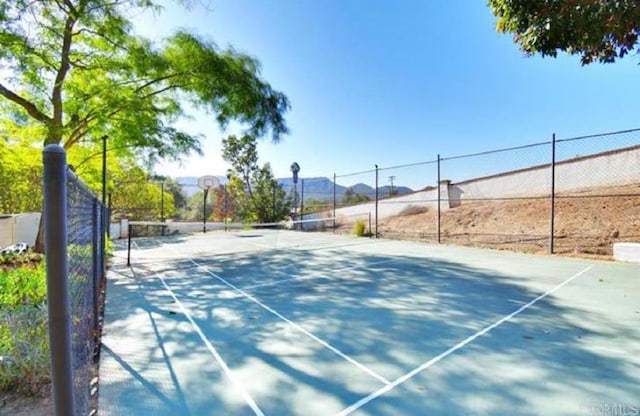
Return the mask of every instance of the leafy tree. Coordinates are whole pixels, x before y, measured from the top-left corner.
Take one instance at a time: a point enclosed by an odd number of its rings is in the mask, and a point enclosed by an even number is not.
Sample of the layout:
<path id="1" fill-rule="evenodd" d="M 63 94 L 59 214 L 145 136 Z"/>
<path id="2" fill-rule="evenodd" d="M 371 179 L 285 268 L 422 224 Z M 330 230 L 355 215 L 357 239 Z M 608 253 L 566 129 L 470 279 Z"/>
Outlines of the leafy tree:
<path id="1" fill-rule="evenodd" d="M 258 164 L 257 143 L 254 136 L 249 135 L 245 135 L 239 138 L 234 135 L 230 135 L 222 141 L 223 147 L 223 159 L 231 164 L 234 170 L 235 175 L 243 181 L 246 191 L 251 198 L 252 194 L 252 185 L 251 183 L 252 175 L 258 168 Z"/>
<path id="2" fill-rule="evenodd" d="M 223 158 L 231 164 L 230 178 L 227 188 L 228 193 L 233 195 L 235 207 L 239 219 L 254 222 L 269 222 L 281 220 L 289 213 L 290 202 L 286 196 L 285 192 L 275 179 L 268 163 L 259 168 L 257 161 L 258 159 L 256 137 L 251 135 L 245 135 L 239 138 L 232 135 L 223 140 Z"/>
<path id="3" fill-rule="evenodd" d="M 156 221 L 161 218 L 161 189 L 157 182 L 150 182 L 146 171 L 139 167 L 133 167 L 134 168 L 120 169 L 112 172 L 113 188 L 112 196 L 113 210 L 113 218 L 127 218 L 131 220 L 141 220 Z M 173 195 L 165 190 L 164 199 L 164 214 L 165 218 L 171 218 L 175 213 Z"/>
<path id="4" fill-rule="evenodd" d="M 200 137 L 176 129 L 172 124 L 185 114 L 185 103 L 212 113 L 223 127 L 231 120 L 242 122 L 253 136 L 260 137 L 270 132 L 275 142 L 287 129 L 283 115 L 290 106 L 285 95 L 275 90 L 261 78 L 259 64 L 255 59 L 232 50 L 221 50 L 213 44 L 182 30 L 158 45 L 135 35 L 127 16 L 158 7 L 150 0 L 67 0 L 47 1 L 13 0 L 0 2 L 0 66 L 11 76 L 0 81 L 3 113 L 21 127 L 40 125 L 44 144 L 60 143 L 67 149 L 108 136 L 110 150 L 149 158 L 177 158 L 191 151 L 201 153 Z"/>
<path id="5" fill-rule="evenodd" d="M 281 220 L 287 216 L 290 211 L 291 201 L 287 198 L 284 190 L 274 177 L 269 164 L 267 163 L 260 168 L 254 171 L 252 178 L 254 185 L 254 190 L 251 207 L 252 209 L 251 215 L 257 222 L 272 222 Z"/>
<path id="6" fill-rule="evenodd" d="M 328 202 L 327 200 L 323 200 L 312 198 L 308 198 L 310 199 L 305 199 L 304 204 L 304 210 L 303 214 L 307 214 L 326 211 L 330 210 L 333 206 L 332 202 Z"/>
<path id="7" fill-rule="evenodd" d="M 195 221 L 203 221 L 203 208 L 205 208 L 206 215 L 208 219 L 212 217 L 213 209 L 214 205 L 212 202 L 213 192 L 209 191 L 207 196 L 207 200 L 205 204 L 204 197 L 204 191 L 198 191 L 190 197 L 187 201 L 187 206 L 184 212 L 185 219 Z"/>
<path id="8" fill-rule="evenodd" d="M 610 63 L 634 50 L 638 41 L 640 14 L 640 8 L 637 0 L 608 1 L 600 0 L 587 1 L 547 0 L 489 0 L 489 4 L 494 14 L 498 17 L 497 30 L 503 33 L 512 33 L 515 41 L 525 53 L 531 55 L 539 52 L 542 56 L 557 56 L 558 51 L 581 55 L 581 61 L 583 65 L 597 61 L 603 63 Z"/>
<path id="9" fill-rule="evenodd" d="M 352 187 L 346 188 L 346 190 L 344 195 L 342 199 L 342 203 L 346 205 L 352 205 L 364 202 L 371 201 L 371 198 L 366 195 L 356 193 Z"/>
<path id="10" fill-rule="evenodd" d="M 230 191 L 230 188 L 226 186 L 221 186 L 213 189 L 213 195 L 214 201 L 212 219 L 215 221 L 222 222 L 226 218 L 229 220 L 233 220 L 237 214 L 237 210 L 236 195 Z"/>
<path id="11" fill-rule="evenodd" d="M 0 137 L 0 213 L 5 213 L 3 214 L 40 211 L 42 198 L 42 186 L 33 186 L 42 182 L 42 156 L 40 150 L 32 146 L 27 142 L 9 143 Z"/>
<path id="12" fill-rule="evenodd" d="M 174 203 L 174 207 L 176 211 L 183 210 L 187 205 L 187 197 L 183 190 L 181 185 L 173 178 L 166 178 L 164 184 L 164 190 L 172 195 Z"/>

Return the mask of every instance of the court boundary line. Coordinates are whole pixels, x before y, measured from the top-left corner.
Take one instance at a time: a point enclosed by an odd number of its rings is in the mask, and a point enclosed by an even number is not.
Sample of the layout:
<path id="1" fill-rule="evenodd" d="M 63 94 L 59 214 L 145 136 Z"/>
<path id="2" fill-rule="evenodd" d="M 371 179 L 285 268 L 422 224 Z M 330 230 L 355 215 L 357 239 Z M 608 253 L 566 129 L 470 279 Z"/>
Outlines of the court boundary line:
<path id="1" fill-rule="evenodd" d="M 201 265 L 191 258 L 187 256 L 190 261 L 199 268 L 216 279 L 234 290 L 272 314 L 276 316 L 296 329 L 314 340 L 323 346 L 376 379 L 386 385 L 389 385 L 391 382 L 382 376 L 345 354 L 341 351 L 327 342 L 321 339 L 309 331 L 287 318 L 252 295 L 237 287 L 229 282 L 225 279 L 210 271 L 205 265 Z"/>
<path id="2" fill-rule="evenodd" d="M 241 289 L 244 290 L 250 290 L 258 288 L 267 287 L 273 286 L 292 281 L 301 280 L 311 280 L 315 279 L 328 278 L 325 276 L 322 275 L 318 276 L 299 276 L 291 278 L 285 279 L 259 284 L 250 285 Z M 362 268 L 369 266 L 373 266 L 393 262 L 397 259 L 387 259 L 368 264 L 352 266 L 347 266 L 340 268 L 331 271 L 331 273 L 341 272 L 350 270 L 354 270 Z"/>
<path id="3" fill-rule="evenodd" d="M 440 361 L 457 351 L 481 336 L 487 333 L 511 319 L 564 286 L 593 268 L 593 264 L 586 268 L 525 304 L 513 312 L 503 317 L 492 324 L 487 326 L 445 351 L 436 356 L 390 383 L 362 398 L 358 401 L 339 412 L 334 416 L 346 416 L 359 409 L 384 394 L 407 381 L 419 373 L 436 364 Z"/>
<path id="4" fill-rule="evenodd" d="M 228 377 L 236 389 L 241 395 L 247 404 L 254 412 L 257 416 L 264 416 L 264 414 L 260 408 L 234 374 L 213 345 L 204 334 L 202 330 L 192 317 L 187 309 L 177 297 L 161 275 L 152 267 L 149 267 L 162 284 L 191 325 L 193 329 L 198 335 L 214 358 L 218 363 L 227 377 Z M 138 250 L 142 250 L 138 245 L 134 243 Z M 133 266 L 130 266 L 134 274 Z"/>

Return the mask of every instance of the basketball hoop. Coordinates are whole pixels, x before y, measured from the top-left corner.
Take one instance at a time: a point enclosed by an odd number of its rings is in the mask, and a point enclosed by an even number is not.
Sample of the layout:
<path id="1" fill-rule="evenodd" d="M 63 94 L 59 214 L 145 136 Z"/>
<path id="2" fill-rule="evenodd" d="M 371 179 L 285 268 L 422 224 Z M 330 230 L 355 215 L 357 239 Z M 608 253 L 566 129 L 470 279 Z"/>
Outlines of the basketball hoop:
<path id="1" fill-rule="evenodd" d="M 220 186 L 220 182 L 218 178 L 214 176 L 208 175 L 204 175 L 206 176 L 199 177 L 198 180 L 198 187 L 199 187 L 204 190 L 208 190 Z"/>
<path id="2" fill-rule="evenodd" d="M 220 186 L 220 182 L 218 178 L 210 175 L 206 175 L 198 178 L 198 185 L 203 191 L 204 196 L 203 201 L 203 233 L 206 233 L 206 206 L 207 196 L 210 189 L 216 188 Z"/>

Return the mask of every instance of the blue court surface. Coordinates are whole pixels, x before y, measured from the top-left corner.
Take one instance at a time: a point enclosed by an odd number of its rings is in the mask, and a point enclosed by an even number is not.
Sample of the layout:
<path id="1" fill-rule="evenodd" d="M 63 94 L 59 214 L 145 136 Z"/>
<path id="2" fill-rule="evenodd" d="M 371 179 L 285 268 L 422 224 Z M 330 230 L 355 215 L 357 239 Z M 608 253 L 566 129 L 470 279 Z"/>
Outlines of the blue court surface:
<path id="1" fill-rule="evenodd" d="M 636 265 L 445 246 L 290 231 L 256 230 L 237 233 L 218 232 L 133 240 L 130 266 L 126 266 L 127 250 L 117 249 L 109 272 L 100 365 L 99 415 L 579 415 L 640 414 L 640 268 Z"/>

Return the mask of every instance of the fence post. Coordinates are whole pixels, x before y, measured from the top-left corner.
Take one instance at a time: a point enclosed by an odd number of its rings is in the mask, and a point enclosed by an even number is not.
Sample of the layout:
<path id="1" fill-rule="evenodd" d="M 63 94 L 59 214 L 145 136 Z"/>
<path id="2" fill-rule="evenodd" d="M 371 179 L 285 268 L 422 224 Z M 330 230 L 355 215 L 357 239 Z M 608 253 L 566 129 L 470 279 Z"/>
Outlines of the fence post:
<path id="1" fill-rule="evenodd" d="M 378 238 L 378 197 L 379 199 L 378 191 L 379 193 L 378 185 L 379 173 L 377 164 L 375 164 L 375 238 Z"/>
<path id="2" fill-rule="evenodd" d="M 437 243 L 440 244 L 441 242 L 441 195 L 440 191 L 441 181 L 441 158 L 439 153 L 437 156 Z"/>
<path id="3" fill-rule="evenodd" d="M 554 254 L 554 233 L 555 211 L 555 178 L 556 140 L 556 136 L 553 132 L 552 139 L 552 148 L 551 171 L 551 184 L 550 207 L 550 225 L 549 248 L 549 254 Z"/>
<path id="4" fill-rule="evenodd" d="M 300 212 L 300 220 L 304 220 L 304 180 L 305 179 L 301 178 L 301 193 Z M 303 223 L 301 221 L 300 226 L 300 230 L 303 231 L 304 229 Z"/>
<path id="5" fill-rule="evenodd" d="M 64 149 L 55 143 L 46 146 L 43 152 L 43 199 L 44 233 L 47 285 L 48 320 L 51 363 L 51 376 L 54 406 L 55 416 L 75 415 L 75 411 L 71 348 L 71 311 L 69 293 L 67 249 L 67 175 L 66 155 Z"/>
<path id="6" fill-rule="evenodd" d="M 336 229 L 336 175 L 334 172 L 333 177 L 333 232 L 335 235 Z"/>
<path id="7" fill-rule="evenodd" d="M 100 272 L 101 264 L 99 256 L 99 252 L 101 251 L 101 246 L 99 249 L 99 234 L 102 227 L 99 226 L 100 216 L 98 215 L 99 205 L 98 200 L 94 198 L 92 205 L 92 241 L 93 271 L 92 277 L 93 279 L 92 284 L 93 320 L 93 330 L 95 331 L 98 327 L 98 280 L 100 277 Z"/>

